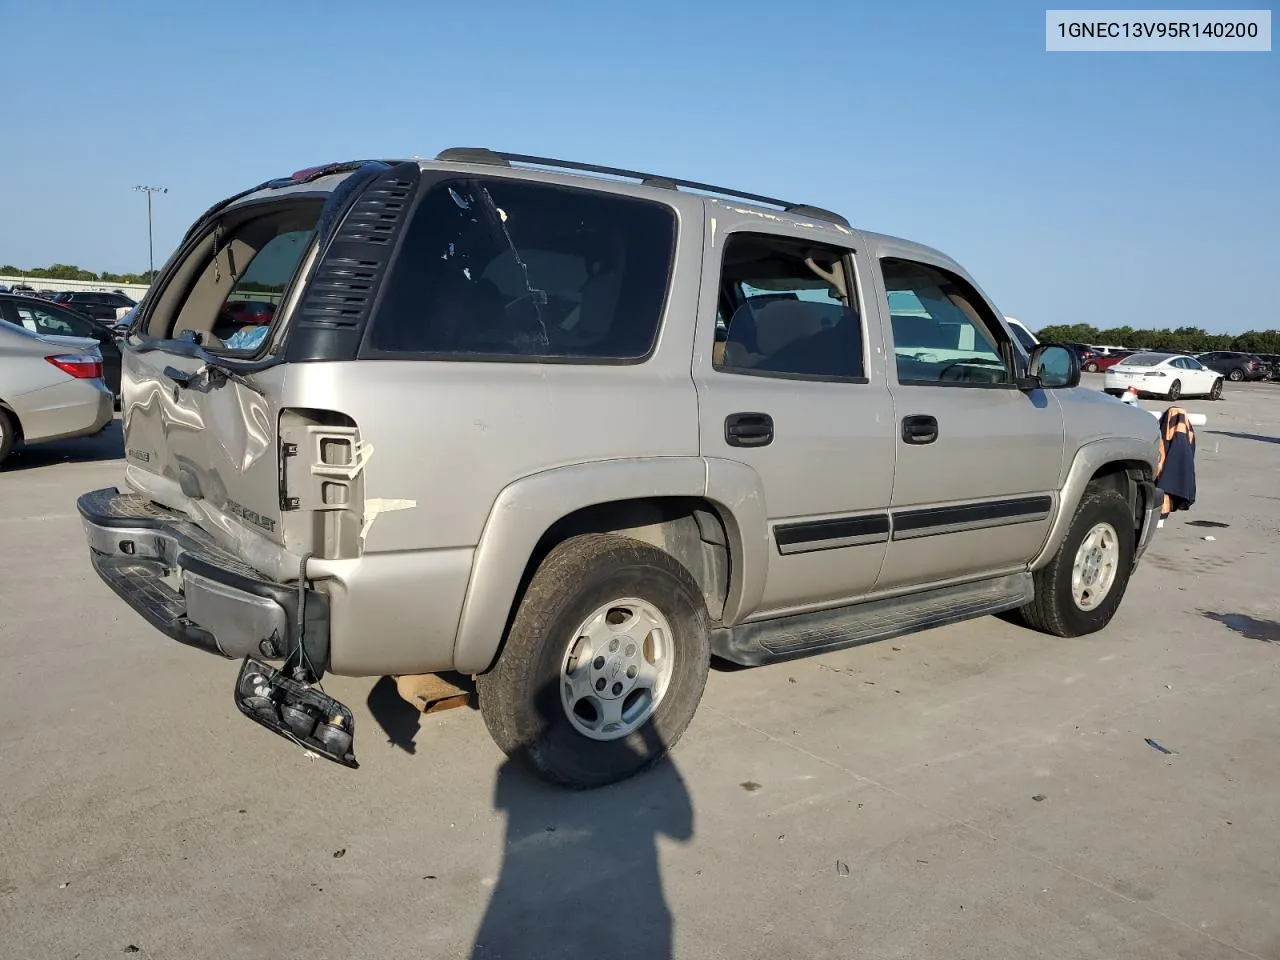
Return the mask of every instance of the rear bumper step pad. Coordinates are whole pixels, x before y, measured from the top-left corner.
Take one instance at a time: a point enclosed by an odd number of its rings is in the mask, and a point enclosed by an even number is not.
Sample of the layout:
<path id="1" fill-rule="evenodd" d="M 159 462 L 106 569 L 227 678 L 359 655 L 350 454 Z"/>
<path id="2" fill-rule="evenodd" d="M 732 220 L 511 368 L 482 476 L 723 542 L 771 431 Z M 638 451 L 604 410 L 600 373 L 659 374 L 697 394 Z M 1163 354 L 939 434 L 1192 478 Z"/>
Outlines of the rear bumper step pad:
<path id="1" fill-rule="evenodd" d="M 77 503 L 83 522 L 93 565 L 100 577 L 148 622 L 173 639 L 235 660 L 251 654 L 268 660 L 285 658 L 297 642 L 299 601 L 297 585 L 272 582 L 216 543 L 208 533 L 184 516 L 150 502 L 143 497 L 109 488 L 81 495 Z M 307 658 L 320 674 L 327 664 L 329 645 L 328 597 L 310 588 L 304 591 L 302 635 Z"/>

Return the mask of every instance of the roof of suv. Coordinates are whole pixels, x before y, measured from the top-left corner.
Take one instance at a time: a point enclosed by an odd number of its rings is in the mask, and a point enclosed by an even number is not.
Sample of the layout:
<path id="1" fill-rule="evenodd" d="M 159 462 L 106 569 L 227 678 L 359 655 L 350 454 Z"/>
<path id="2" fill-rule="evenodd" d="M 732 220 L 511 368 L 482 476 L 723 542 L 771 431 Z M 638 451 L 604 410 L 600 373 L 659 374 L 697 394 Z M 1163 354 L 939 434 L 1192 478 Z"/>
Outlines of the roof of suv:
<path id="1" fill-rule="evenodd" d="M 710 206 L 724 207 L 736 213 L 756 216 L 796 228 L 848 236 L 855 232 L 872 245 L 884 251 L 909 256 L 921 254 L 959 269 L 954 260 L 940 251 L 922 244 L 894 236 L 857 229 L 841 214 L 818 206 L 791 202 L 719 186 L 662 175 L 549 158 L 463 147 L 442 150 L 434 160 L 415 159 L 422 169 L 455 169 L 460 165 L 474 167 L 478 170 L 500 168 L 504 175 L 515 175 L 521 178 L 576 184 L 586 183 L 597 188 L 604 183 L 617 192 L 668 202 L 673 191 L 697 198 Z"/>
<path id="2" fill-rule="evenodd" d="M 418 157 L 336 162 L 309 168 L 252 187 L 211 207 L 199 220 L 223 210 L 232 209 L 273 196 L 330 192 L 360 168 L 370 164 L 396 165 L 413 163 L 423 170 L 446 171 L 468 170 L 479 174 L 501 171 L 501 176 L 600 190 L 677 205 L 672 194 L 711 208 L 719 208 L 738 215 L 756 217 L 793 228 L 818 233 L 828 242 L 842 244 L 856 234 L 877 255 L 917 259 L 947 268 L 976 283 L 956 260 L 935 248 L 902 238 L 856 229 L 844 216 L 830 210 L 690 180 L 592 164 L 467 147 L 445 149 L 432 159 Z"/>

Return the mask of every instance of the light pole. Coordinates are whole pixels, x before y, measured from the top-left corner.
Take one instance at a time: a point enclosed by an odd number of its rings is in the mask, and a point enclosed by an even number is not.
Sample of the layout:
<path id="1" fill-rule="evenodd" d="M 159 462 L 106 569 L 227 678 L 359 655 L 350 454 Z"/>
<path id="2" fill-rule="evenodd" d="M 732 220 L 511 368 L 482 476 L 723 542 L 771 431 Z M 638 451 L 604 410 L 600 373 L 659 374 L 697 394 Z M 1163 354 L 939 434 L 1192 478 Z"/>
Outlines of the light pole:
<path id="1" fill-rule="evenodd" d="M 152 196 L 156 193 L 167 193 L 168 188 L 164 187 L 144 185 L 138 185 L 133 189 L 145 193 L 147 198 L 148 220 L 149 271 L 149 283 L 154 282 L 154 254 L 152 220 Z"/>

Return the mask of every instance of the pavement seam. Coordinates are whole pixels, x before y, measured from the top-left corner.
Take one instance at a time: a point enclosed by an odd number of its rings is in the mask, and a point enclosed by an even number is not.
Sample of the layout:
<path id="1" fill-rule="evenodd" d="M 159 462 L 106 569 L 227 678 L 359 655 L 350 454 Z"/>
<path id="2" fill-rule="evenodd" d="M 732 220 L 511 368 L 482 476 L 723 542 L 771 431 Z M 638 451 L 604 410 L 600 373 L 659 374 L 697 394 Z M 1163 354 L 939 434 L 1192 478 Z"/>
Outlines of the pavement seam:
<path id="1" fill-rule="evenodd" d="M 865 785 L 870 786 L 954 825 L 959 826 L 991 842 L 1029 857 L 1055 870 L 1150 914 L 1252 960 L 1265 960 L 1265 958 L 1218 938 L 1207 932 L 1117 892 L 1104 884 L 1075 872 L 1068 867 L 1027 849 L 1013 842 L 994 835 L 969 822 L 957 819 L 887 785 L 795 744 L 717 709 L 705 707 L 713 712 L 739 726 L 842 773 Z"/>

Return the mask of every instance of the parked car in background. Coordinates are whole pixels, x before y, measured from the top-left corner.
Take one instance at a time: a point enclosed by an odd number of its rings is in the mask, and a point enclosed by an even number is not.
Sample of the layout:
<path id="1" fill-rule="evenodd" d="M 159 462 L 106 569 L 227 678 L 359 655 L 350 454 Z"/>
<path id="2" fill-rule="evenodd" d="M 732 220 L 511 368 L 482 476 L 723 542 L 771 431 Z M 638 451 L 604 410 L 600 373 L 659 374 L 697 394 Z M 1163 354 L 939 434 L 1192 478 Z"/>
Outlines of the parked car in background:
<path id="1" fill-rule="evenodd" d="M 123 337 L 128 331 L 139 311 L 142 305 L 140 304 L 122 313 L 111 325 L 111 328 L 118 337 Z"/>
<path id="2" fill-rule="evenodd" d="M 242 325 L 256 325 L 269 324 L 274 316 L 275 310 L 275 304 L 269 302 L 253 300 L 233 300 L 224 304 L 222 321 Z"/>
<path id="3" fill-rule="evenodd" d="M 1268 378 L 1270 370 L 1257 355 L 1231 351 L 1217 351 L 1199 355 L 1197 359 L 1203 364 L 1235 382 L 1260 380 Z"/>
<path id="4" fill-rule="evenodd" d="M 1265 363 L 1269 365 L 1269 370 L 1268 379 L 1275 381 L 1280 379 L 1280 354 L 1258 354 L 1259 358 Z"/>
<path id="5" fill-rule="evenodd" d="M 120 387 L 121 356 L 116 332 L 108 324 L 95 321 L 48 301 L 8 294 L 0 294 L 0 321 L 17 326 L 44 337 L 70 337 L 93 340 L 98 346 L 104 370 L 104 379 L 113 396 L 118 396 Z"/>
<path id="6" fill-rule="evenodd" d="M 1029 353 L 1039 344 L 1039 340 L 1024 324 L 1012 317 L 1005 316 L 1004 319 L 1010 330 L 1025 350 Z"/>
<path id="7" fill-rule="evenodd" d="M 107 292 L 66 291 L 58 294 L 54 301 L 96 320 L 116 321 L 117 317 L 117 308 L 131 308 L 137 303 L 123 293 Z"/>
<path id="8" fill-rule="evenodd" d="M 102 359 L 96 340 L 70 337 L 43 337 L 22 327 L 0 322 L 0 464 L 17 446 L 96 434 L 114 419 L 112 396 L 102 380 Z"/>
<path id="9" fill-rule="evenodd" d="M 1105 352 L 1094 347 L 1095 352 L 1093 356 L 1082 363 L 1082 369 L 1087 372 L 1104 372 L 1127 358 L 1138 351 L 1119 348 L 1108 348 Z"/>
<path id="10" fill-rule="evenodd" d="M 1106 371 L 1104 389 L 1108 394 L 1119 395 L 1132 388 L 1143 394 L 1163 397 L 1173 401 L 1185 396 L 1205 396 L 1216 401 L 1222 396 L 1223 376 L 1200 363 L 1197 359 L 1186 355 L 1159 353 L 1139 353 L 1128 357 Z"/>
<path id="11" fill-rule="evenodd" d="M 1087 344 L 1079 343 L 1067 343 L 1062 345 L 1075 352 L 1081 369 L 1086 369 L 1088 364 L 1096 359 L 1098 355 L 1094 348 Z"/>

